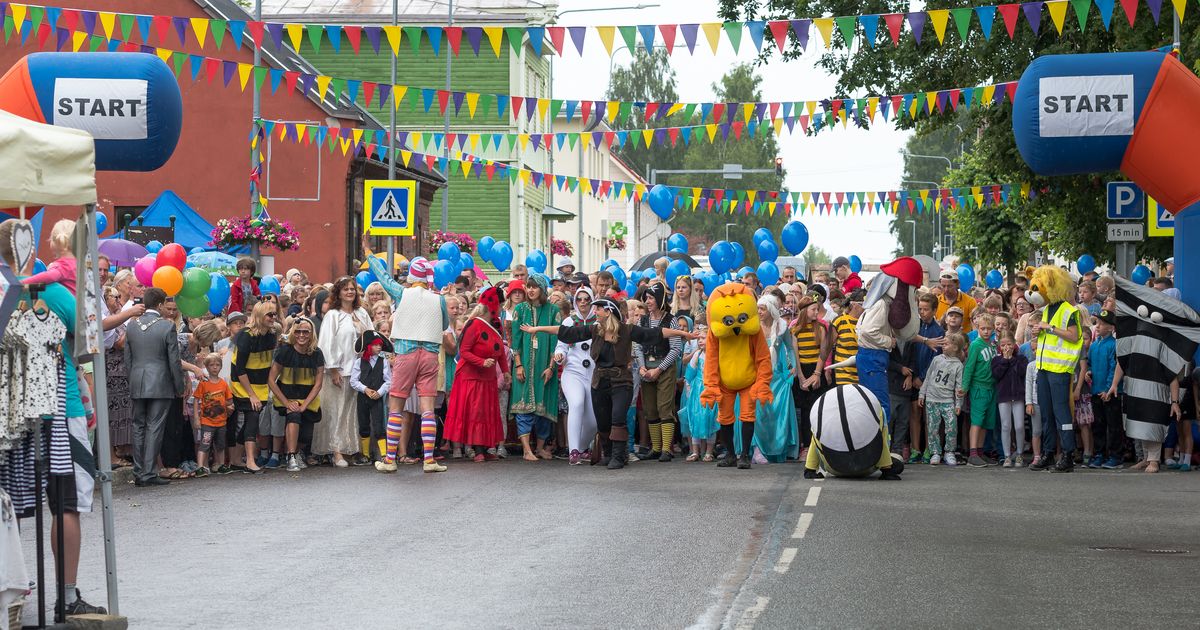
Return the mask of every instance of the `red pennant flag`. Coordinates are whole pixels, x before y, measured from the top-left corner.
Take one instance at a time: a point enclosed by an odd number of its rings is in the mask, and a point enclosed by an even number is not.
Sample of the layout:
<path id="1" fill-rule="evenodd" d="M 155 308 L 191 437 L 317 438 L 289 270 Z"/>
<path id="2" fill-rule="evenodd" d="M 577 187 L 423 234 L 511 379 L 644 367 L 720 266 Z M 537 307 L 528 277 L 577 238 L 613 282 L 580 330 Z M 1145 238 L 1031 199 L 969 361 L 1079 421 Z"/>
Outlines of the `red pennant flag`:
<path id="1" fill-rule="evenodd" d="M 455 143 L 458 134 L 454 133 L 445 134 L 445 147 L 452 147 Z"/>
<path id="2" fill-rule="evenodd" d="M 496 169 L 495 163 L 488 163 L 485 167 L 485 171 L 487 175 L 489 181 L 493 179 Z"/>
<path id="3" fill-rule="evenodd" d="M 592 101 L 585 100 L 580 102 L 581 111 L 580 115 L 582 121 L 587 121 L 591 112 L 592 106 Z"/>
<path id="4" fill-rule="evenodd" d="M 659 26 L 659 30 L 662 36 L 669 55 L 673 54 L 673 49 L 677 31 L 677 25 L 673 24 L 663 24 Z"/>
<path id="5" fill-rule="evenodd" d="M 211 83 L 217 75 L 221 67 L 221 60 L 209 57 L 211 58 L 205 58 L 205 67 L 206 77 L 209 83 Z"/>
<path id="6" fill-rule="evenodd" d="M 673 127 L 668 129 L 668 135 L 670 138 L 672 147 L 676 146 L 680 133 L 679 127 Z"/>
<path id="7" fill-rule="evenodd" d="M 840 205 L 844 203 L 844 199 L 845 197 L 843 192 L 837 192 L 835 197 L 838 204 Z"/>
<path id="8" fill-rule="evenodd" d="M 895 118 L 900 118 L 901 114 L 900 108 L 902 104 L 903 99 L 903 95 L 893 95 L 889 98 L 891 99 L 893 116 Z"/>
<path id="9" fill-rule="evenodd" d="M 721 189 L 717 189 L 713 191 L 715 201 L 719 203 L 723 200 L 725 190 Z"/>
<path id="10" fill-rule="evenodd" d="M 730 125 L 736 139 L 741 139 L 741 134 L 745 124 L 743 121 L 735 121 Z"/>
<path id="11" fill-rule="evenodd" d="M 891 39 L 894 46 L 898 45 L 898 41 L 900 36 L 903 21 L 905 16 L 899 13 L 892 13 L 883 15 Z"/>
<path id="12" fill-rule="evenodd" d="M 798 118 L 800 124 L 802 128 L 802 131 L 806 133 L 808 130 L 809 116 L 802 114 Z"/>
<path id="13" fill-rule="evenodd" d="M 607 180 L 602 180 L 600 188 L 598 192 L 598 196 L 603 197 L 607 196 L 612 183 L 611 181 Z"/>
<path id="14" fill-rule="evenodd" d="M 73 9 L 63 9 L 60 20 L 63 27 L 70 32 L 75 32 L 80 18 L 78 11 Z"/>
<path id="15" fill-rule="evenodd" d="M 251 21 L 247 23 L 247 29 L 250 33 L 253 41 L 256 48 L 261 48 L 264 34 L 264 23 L 260 21 Z M 162 37 L 161 32 L 159 37 Z"/>
<path id="16" fill-rule="evenodd" d="M 788 32 L 790 25 L 789 21 L 769 21 L 768 25 L 780 53 L 783 53 L 787 42 Z"/>
<path id="17" fill-rule="evenodd" d="M 52 30 L 49 24 L 42 23 L 39 27 L 37 38 L 39 48 L 44 49 L 47 40 Z M 129 45 L 128 41 L 125 45 Z"/>
<path id="18" fill-rule="evenodd" d="M 426 154 L 424 157 L 427 167 L 431 171 L 436 170 L 435 165 L 437 160 L 436 156 Z"/>
<path id="19" fill-rule="evenodd" d="M 355 54 L 358 54 L 360 49 L 361 33 L 361 26 L 343 26 L 342 28 L 344 34 L 349 41 L 352 49 Z"/>
<path id="20" fill-rule="evenodd" d="M 830 197 L 830 193 L 828 192 L 824 192 L 822 193 L 821 194 L 821 198 L 824 205 L 828 205 L 829 203 Z"/>
<path id="21" fill-rule="evenodd" d="M 438 104 L 439 114 L 444 116 L 449 100 L 450 93 L 445 90 L 437 90 L 436 95 Z"/>
<path id="22" fill-rule="evenodd" d="M 1020 8 L 1020 4 L 1004 4 L 997 7 L 1003 18 L 1010 40 L 1015 37 L 1015 29 L 1017 25 Z"/>
<path id="23" fill-rule="evenodd" d="M 167 40 L 171 26 L 171 20 L 169 16 L 156 15 L 152 19 L 152 25 L 157 36 L 160 45 L 168 45 Z M 69 30 L 74 31 L 75 27 L 73 24 L 68 26 Z M 68 12 L 64 11 L 64 19 L 68 17 Z M 72 15 L 76 12 L 71 11 Z"/>
<path id="24" fill-rule="evenodd" d="M 660 104 L 655 102 L 649 102 L 645 104 L 644 113 L 644 118 L 647 120 L 651 119 L 660 107 Z"/>
<path id="25" fill-rule="evenodd" d="M 510 96 L 510 103 L 512 115 L 514 120 L 518 120 L 521 112 L 522 106 L 525 100 L 525 97 L 514 96 Z"/>
<path id="26" fill-rule="evenodd" d="M 563 55 L 563 51 L 565 31 L 565 27 L 557 26 L 549 26 L 547 29 L 554 48 L 560 57 Z"/>
<path id="27" fill-rule="evenodd" d="M 838 120 L 839 113 L 842 108 L 843 104 L 843 99 L 833 99 L 831 103 L 832 112 L 835 120 Z"/>
<path id="28" fill-rule="evenodd" d="M 615 140 L 615 133 L 611 131 L 606 131 L 603 135 L 605 145 L 611 150 L 613 144 Z"/>
<path id="29" fill-rule="evenodd" d="M 364 99 L 364 103 L 369 106 L 372 100 L 376 87 L 376 83 L 368 81 L 363 81 Z"/>
<path id="30" fill-rule="evenodd" d="M 286 85 L 289 92 L 295 92 L 300 73 L 296 71 L 285 71 L 284 76 Z"/>
<path id="31" fill-rule="evenodd" d="M 462 27 L 454 26 L 448 26 L 443 29 L 452 52 L 456 57 L 459 53 L 460 45 L 463 33 Z"/>
<path id="32" fill-rule="evenodd" d="M 1121 0 L 1121 5 L 1127 17 L 1129 23 L 1131 27 L 1134 26 L 1135 19 L 1138 7 L 1138 0 Z"/>
<path id="33" fill-rule="evenodd" d="M 712 119 L 714 123 L 719 123 L 724 113 L 726 107 L 725 103 L 714 103 L 712 110 Z"/>
<path id="34" fill-rule="evenodd" d="M 953 111 L 957 111 L 957 106 L 958 106 L 961 93 L 961 90 L 956 88 L 949 91 L 950 104 Z"/>
<path id="35" fill-rule="evenodd" d="M 1017 87 L 1017 82 L 1013 81 L 1005 84 L 1005 91 L 1010 103 L 1010 104 L 1015 103 L 1015 94 Z"/>
<path id="36" fill-rule="evenodd" d="M 773 122 L 776 119 L 780 108 L 780 103 L 776 102 L 769 103 L 769 112 L 770 118 Z"/>

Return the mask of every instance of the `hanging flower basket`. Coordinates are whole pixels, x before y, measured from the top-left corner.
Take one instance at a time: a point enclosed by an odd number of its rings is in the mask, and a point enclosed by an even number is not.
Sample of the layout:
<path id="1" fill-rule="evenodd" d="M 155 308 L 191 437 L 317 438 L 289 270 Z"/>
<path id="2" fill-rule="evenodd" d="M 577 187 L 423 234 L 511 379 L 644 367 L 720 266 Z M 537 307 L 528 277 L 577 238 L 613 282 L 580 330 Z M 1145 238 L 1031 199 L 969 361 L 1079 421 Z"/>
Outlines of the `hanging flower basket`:
<path id="1" fill-rule="evenodd" d="M 623 250 L 627 247 L 624 239 L 620 237 L 611 237 L 611 236 L 606 239 L 606 248 L 613 250 Z"/>
<path id="2" fill-rule="evenodd" d="M 436 254 L 443 243 L 452 242 L 458 246 L 461 252 L 468 253 L 474 253 L 478 243 L 468 234 L 464 233 L 445 232 L 438 230 L 430 234 L 429 253 Z"/>
<path id="3" fill-rule="evenodd" d="M 555 256 L 569 257 L 574 255 L 573 249 L 569 241 L 561 239 L 551 238 L 551 243 L 550 245 L 551 253 Z"/>
<path id="4" fill-rule="evenodd" d="M 218 221 L 211 234 L 211 245 L 219 250 L 243 245 L 274 249 L 282 252 L 299 249 L 300 243 L 300 236 L 290 222 L 277 220 L 270 218 L 254 218 L 248 216 L 231 219 L 222 219 Z"/>

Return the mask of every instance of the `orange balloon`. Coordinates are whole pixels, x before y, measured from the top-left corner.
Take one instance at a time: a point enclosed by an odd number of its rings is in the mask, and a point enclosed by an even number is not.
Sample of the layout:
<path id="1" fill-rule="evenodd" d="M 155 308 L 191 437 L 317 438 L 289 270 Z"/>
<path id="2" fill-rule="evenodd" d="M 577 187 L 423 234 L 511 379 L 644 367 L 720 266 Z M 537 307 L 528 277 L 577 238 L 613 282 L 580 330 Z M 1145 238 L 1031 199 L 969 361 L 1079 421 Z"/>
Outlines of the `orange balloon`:
<path id="1" fill-rule="evenodd" d="M 162 266 L 155 270 L 152 281 L 152 285 L 157 288 L 162 289 L 168 296 L 173 297 L 179 293 L 183 286 L 183 276 L 180 270 L 172 266 Z"/>

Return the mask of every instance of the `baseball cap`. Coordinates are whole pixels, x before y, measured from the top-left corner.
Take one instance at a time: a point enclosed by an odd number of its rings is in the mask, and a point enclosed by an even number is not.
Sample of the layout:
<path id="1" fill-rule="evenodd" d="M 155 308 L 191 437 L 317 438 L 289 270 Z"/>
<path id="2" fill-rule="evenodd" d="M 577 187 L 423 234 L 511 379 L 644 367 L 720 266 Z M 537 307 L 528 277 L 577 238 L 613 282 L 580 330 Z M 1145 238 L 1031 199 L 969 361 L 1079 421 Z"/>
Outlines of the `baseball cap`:
<path id="1" fill-rule="evenodd" d="M 956 314 L 961 317 L 965 316 L 963 309 L 957 306 L 953 306 L 948 308 L 945 315 Z"/>
<path id="2" fill-rule="evenodd" d="M 590 282 L 588 276 L 581 272 L 577 272 L 569 278 L 568 283 L 574 285 L 579 285 L 590 286 Z"/>
<path id="3" fill-rule="evenodd" d="M 239 311 L 234 311 L 227 314 L 226 319 L 226 324 L 231 324 L 236 321 L 243 321 L 243 322 L 247 320 L 247 316 L 243 313 Z"/>
<path id="4" fill-rule="evenodd" d="M 831 268 L 835 270 L 843 266 L 849 266 L 849 261 L 847 257 L 842 256 L 838 256 L 832 261 Z"/>
<path id="5" fill-rule="evenodd" d="M 939 279 L 957 280 L 958 278 L 957 274 L 952 271 L 947 270 L 943 270 L 939 275 Z"/>
<path id="6" fill-rule="evenodd" d="M 1107 324 L 1114 325 L 1116 324 L 1115 315 L 1112 311 L 1106 310 L 1102 310 L 1095 316 L 1098 320 Z"/>

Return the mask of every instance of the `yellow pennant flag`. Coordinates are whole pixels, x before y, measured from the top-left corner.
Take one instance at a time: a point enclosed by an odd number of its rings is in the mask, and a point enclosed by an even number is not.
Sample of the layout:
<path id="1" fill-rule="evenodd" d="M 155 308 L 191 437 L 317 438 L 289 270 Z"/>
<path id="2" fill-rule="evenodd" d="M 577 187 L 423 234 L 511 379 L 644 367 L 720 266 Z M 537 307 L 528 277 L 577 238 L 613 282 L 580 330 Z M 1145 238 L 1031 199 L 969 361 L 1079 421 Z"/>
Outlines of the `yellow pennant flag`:
<path id="1" fill-rule="evenodd" d="M 391 97 L 395 109 L 398 110 L 399 107 L 407 91 L 407 86 L 399 85 L 393 85 L 393 89 Z"/>
<path id="2" fill-rule="evenodd" d="M 344 139 L 339 141 L 341 152 L 343 156 L 347 155 L 349 151 L 351 144 L 351 140 Z"/>
<path id="3" fill-rule="evenodd" d="M 287 33 L 295 51 L 299 51 L 301 47 L 302 38 L 304 30 L 303 24 L 293 23 L 284 24 L 284 27 Z"/>
<path id="4" fill-rule="evenodd" d="M 708 124 L 704 126 L 710 143 L 714 142 L 715 135 L 718 127 L 716 124 Z"/>
<path id="5" fill-rule="evenodd" d="M 584 193 L 591 194 L 592 192 L 591 184 L 589 179 L 581 177 L 579 181 Z"/>
<path id="6" fill-rule="evenodd" d="M 394 56 L 398 56 L 399 47 L 402 39 L 402 32 L 399 26 L 388 25 L 383 27 L 383 29 Z"/>
<path id="7" fill-rule="evenodd" d="M 316 80 L 319 95 L 322 100 L 324 99 L 332 78 L 332 77 L 321 75 L 317 75 Z"/>
<path id="8" fill-rule="evenodd" d="M 590 142 L 591 137 L 591 133 L 580 133 L 579 136 L 581 150 L 586 150 Z"/>
<path id="9" fill-rule="evenodd" d="M 985 105 L 989 105 L 992 104 L 996 87 L 995 85 L 987 85 L 983 87 L 982 94 L 980 101 Z"/>
<path id="10" fill-rule="evenodd" d="M 462 162 L 462 172 L 464 179 L 468 179 L 470 175 L 471 170 L 474 163 L 468 160 Z"/>
<path id="11" fill-rule="evenodd" d="M 914 98 L 911 102 L 909 106 L 909 115 L 911 119 L 916 119 L 918 100 Z"/>
<path id="12" fill-rule="evenodd" d="M 776 118 L 772 123 L 773 130 L 777 136 L 781 136 L 784 123 L 783 118 Z"/>
<path id="13" fill-rule="evenodd" d="M 929 18 L 933 25 L 939 44 L 943 43 L 950 10 L 942 9 L 940 10 L 931 10 L 927 11 Z"/>
<path id="14" fill-rule="evenodd" d="M 72 52 L 78 52 L 81 48 L 83 44 L 86 40 L 88 36 L 86 32 L 76 32 L 72 34 Z"/>
<path id="15" fill-rule="evenodd" d="M 620 102 L 618 101 L 608 101 L 606 107 L 607 119 L 610 124 L 614 122 L 619 110 Z"/>
<path id="16" fill-rule="evenodd" d="M 465 96 L 465 100 L 467 105 L 470 118 L 474 118 L 480 95 L 479 93 L 468 92 Z"/>
<path id="17" fill-rule="evenodd" d="M 981 192 L 981 187 L 975 186 L 977 187 L 972 187 L 972 195 L 974 198 L 977 205 L 982 205 L 983 201 L 983 196 Z"/>
<path id="18" fill-rule="evenodd" d="M 352 137 L 355 145 L 361 144 L 362 139 L 363 135 L 363 129 L 359 128 L 353 128 L 352 131 Z"/>
<path id="19" fill-rule="evenodd" d="M 752 118 L 756 103 L 751 102 L 742 104 L 743 114 L 743 120 L 748 123 Z"/>
<path id="20" fill-rule="evenodd" d="M 106 39 L 112 39 L 112 36 L 115 24 L 116 14 L 109 12 L 99 12 L 98 17 Z"/>
<path id="21" fill-rule="evenodd" d="M 544 120 L 546 116 L 546 114 L 550 101 L 549 99 L 545 99 L 539 98 L 537 101 L 537 114 L 539 119 Z"/>
<path id="22" fill-rule="evenodd" d="M 681 103 L 675 103 L 670 107 L 665 115 L 668 116 L 672 115 L 681 111 L 684 109 L 684 105 Z"/>
<path id="23" fill-rule="evenodd" d="M 1172 2 L 1181 23 L 1184 17 L 1187 4 L 1187 0 L 1172 0 Z"/>
<path id="24" fill-rule="evenodd" d="M 241 91 L 245 91 L 248 81 L 253 69 L 252 64 L 239 63 L 238 68 L 240 87 Z"/>
<path id="25" fill-rule="evenodd" d="M 1028 181 L 1021 184 L 1021 194 L 1020 192 L 1022 198 L 1027 199 L 1029 195 L 1031 189 L 1031 185 Z"/>
<path id="26" fill-rule="evenodd" d="M 812 20 L 813 25 L 815 26 L 822 37 L 826 48 L 830 48 L 832 43 L 832 30 L 834 23 L 833 18 L 818 18 Z"/>
<path id="27" fill-rule="evenodd" d="M 161 59 L 166 63 L 170 63 L 173 55 L 173 51 L 168 49 L 160 48 L 156 48 L 155 52 L 157 56 Z"/>
<path id="28" fill-rule="evenodd" d="M 700 197 L 698 192 L 691 197 L 691 210 L 695 211 L 700 201 Z M 700 189 L 693 189 L 694 191 Z"/>
<path id="29" fill-rule="evenodd" d="M 756 191 L 752 190 L 746 191 L 748 203 L 753 204 L 755 200 L 756 195 Z"/>
<path id="30" fill-rule="evenodd" d="M 710 45 L 711 49 L 714 54 L 717 52 L 720 39 L 720 33 L 723 27 L 723 23 L 702 23 L 701 27 Z"/>
<path id="31" fill-rule="evenodd" d="M 778 202 L 770 202 L 768 205 L 769 215 L 773 217 L 774 214 L 776 210 Z"/>
<path id="32" fill-rule="evenodd" d="M 926 92 L 925 109 L 924 113 L 932 113 L 936 107 L 937 95 L 937 91 L 930 91 Z"/>
<path id="33" fill-rule="evenodd" d="M 654 134 L 654 129 L 647 129 L 642 131 L 643 139 L 646 146 L 650 147 L 652 143 Z"/>
<path id="34" fill-rule="evenodd" d="M 1054 0 L 1046 3 L 1047 9 L 1058 32 L 1061 35 L 1063 31 L 1065 17 L 1067 9 L 1067 0 Z"/>
<path id="35" fill-rule="evenodd" d="M 406 150 L 400 150 L 400 154 L 404 165 L 408 167 L 410 163 L 413 154 L 412 151 Z"/>
<path id="36" fill-rule="evenodd" d="M 811 118 L 814 114 L 817 105 L 816 101 L 805 101 L 805 110 L 807 115 Z"/>
<path id="37" fill-rule="evenodd" d="M 420 132 L 410 132 L 409 137 L 411 147 L 412 146 L 418 146 L 421 142 L 423 134 Z"/>
<path id="38" fill-rule="evenodd" d="M 297 137 L 301 140 L 305 140 L 305 135 L 308 125 L 304 123 L 297 123 L 295 126 Z"/>
<path id="39" fill-rule="evenodd" d="M 613 44 L 615 33 L 615 27 L 611 26 L 598 26 L 596 29 L 601 41 L 605 48 L 607 54 L 611 57 L 613 49 Z"/>
<path id="40" fill-rule="evenodd" d="M 531 182 L 531 171 L 524 169 L 520 169 L 519 172 L 520 179 L 522 180 L 525 185 L 529 185 Z"/>
<path id="41" fill-rule="evenodd" d="M 199 46 L 203 49 L 204 47 L 210 21 L 206 18 L 191 18 L 190 22 Z M 299 47 L 299 33 L 302 26 L 297 23 L 295 33 L 290 29 L 293 25 L 289 25 L 289 34 L 292 35 L 292 41 L 298 51 Z"/>
<path id="42" fill-rule="evenodd" d="M 875 117 L 879 101 L 879 97 L 869 97 L 867 103 L 868 117 L 871 122 L 874 122 Z"/>
<path id="43" fill-rule="evenodd" d="M 488 38 L 489 42 L 496 57 L 499 58 L 502 49 L 503 31 L 502 27 L 484 27 L 483 29 Z"/>
<path id="44" fill-rule="evenodd" d="M 848 122 L 848 113 L 847 108 L 843 107 L 843 108 L 839 110 L 839 115 L 844 129 L 847 128 Z"/>
<path id="45" fill-rule="evenodd" d="M 529 134 L 521 133 L 517 135 L 519 145 L 522 151 L 526 150 L 528 145 L 529 139 Z"/>
<path id="46" fill-rule="evenodd" d="M 21 33 L 24 23 L 27 10 L 27 6 L 20 4 L 10 4 L 10 9 L 12 14 L 12 18 L 17 34 Z M 0 16 L 0 21 L 2 21 L 2 16 Z"/>
<path id="47" fill-rule="evenodd" d="M 929 189 L 921 189 L 919 192 L 919 196 L 923 203 L 927 203 L 929 194 Z"/>

